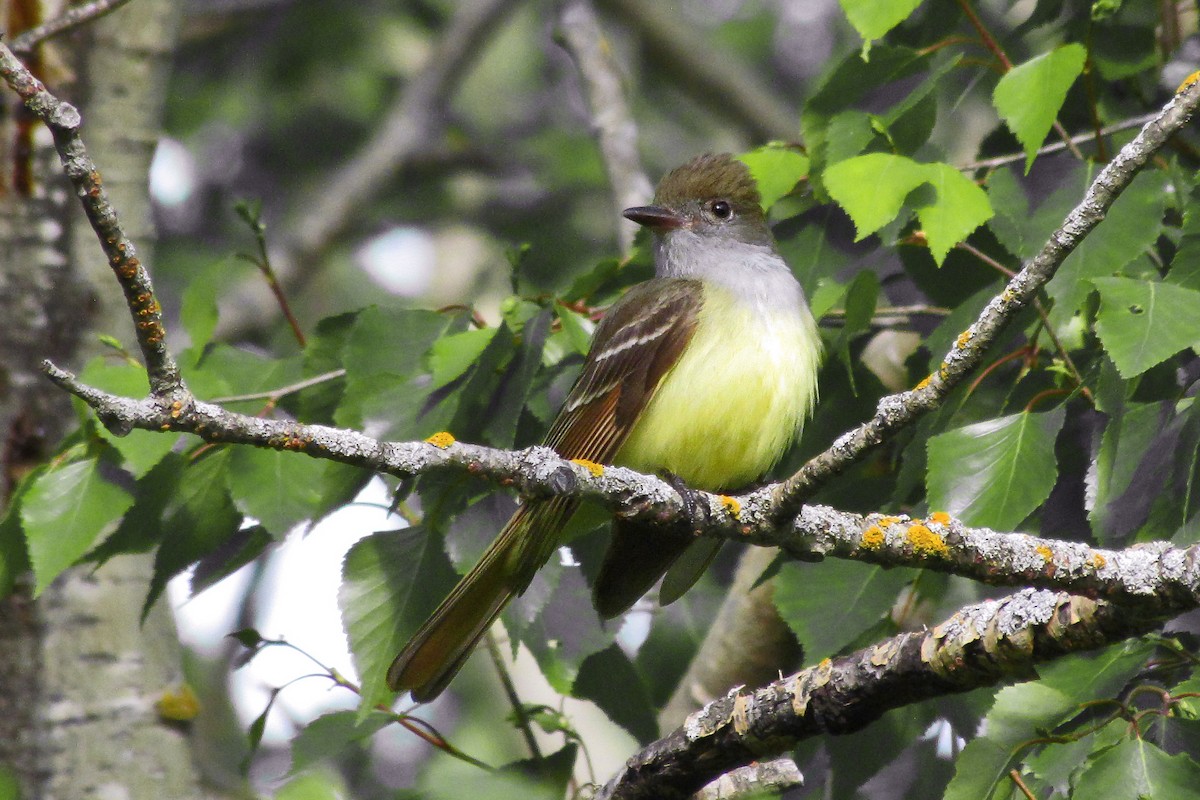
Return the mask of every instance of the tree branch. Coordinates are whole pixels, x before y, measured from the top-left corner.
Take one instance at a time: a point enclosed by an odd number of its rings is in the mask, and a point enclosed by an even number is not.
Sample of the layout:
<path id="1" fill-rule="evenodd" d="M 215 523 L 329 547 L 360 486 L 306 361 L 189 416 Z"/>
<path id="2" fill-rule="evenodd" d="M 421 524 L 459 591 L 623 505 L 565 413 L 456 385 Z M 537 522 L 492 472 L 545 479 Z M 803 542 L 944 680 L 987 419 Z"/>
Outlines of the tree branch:
<path id="1" fill-rule="evenodd" d="M 69 8 L 56 18 L 45 23 L 29 29 L 12 38 L 9 44 L 10 49 L 16 53 L 28 53 L 40 42 L 68 31 L 94 20 L 128 3 L 131 0 L 94 0 L 87 3 Z"/>
<path id="2" fill-rule="evenodd" d="M 919 701 L 991 685 L 1007 677 L 1025 675 L 1036 664 L 1069 653 L 1093 649 L 1119 639 L 1153 630 L 1160 621 L 1112 604 L 1045 590 L 1026 589 L 1006 598 L 966 607 L 933 629 L 901 634 L 849 655 L 822 663 L 753 691 L 740 687 L 690 716 L 682 727 L 638 752 L 596 795 L 597 800 L 688 797 L 718 775 L 786 751 L 808 737 L 857 731 L 887 711 Z"/>
<path id="3" fill-rule="evenodd" d="M 86 214 L 123 292 L 133 317 L 136 338 L 146 364 L 151 391 L 156 395 L 166 397 L 186 393 L 186 388 L 173 357 L 167 349 L 160 305 L 155 297 L 149 275 L 138 258 L 132 240 L 127 236 L 102 184 L 100 174 L 88 155 L 79 134 L 81 119 L 76 107 L 54 97 L 24 66 L 7 46 L 0 42 L 0 76 L 22 99 L 27 107 L 45 123 L 51 132 L 65 172 L 81 200 Z"/>
<path id="4" fill-rule="evenodd" d="M 621 518 L 673 525 L 688 524 L 700 535 L 783 549 L 794 558 L 811 561 L 830 556 L 889 566 L 915 566 L 956 574 L 995 585 L 1052 587 L 1129 604 L 1171 602 L 1178 611 L 1200 606 L 1200 543 L 1184 550 L 1163 542 L 1114 551 L 1080 543 L 970 527 L 942 512 L 921 520 L 904 516 L 860 515 L 818 505 L 805 506 L 790 525 L 772 526 L 765 523 L 774 509 L 769 493 L 758 491 L 735 498 L 695 491 L 697 503 L 685 506 L 676 490 L 666 481 L 628 469 L 567 460 L 545 446 L 511 451 L 457 442 L 448 434 L 438 434 L 423 442 L 381 442 L 354 431 L 237 414 L 189 396 L 186 402 L 154 395 L 141 400 L 117 396 L 79 383 L 72 375 L 48 363 L 44 366 L 50 379 L 94 408 L 101 421 L 118 436 L 136 429 L 193 433 L 211 443 L 256 445 L 334 460 L 403 478 L 438 470 L 455 469 L 517 489 L 526 499 L 568 495 L 595 500 Z"/>
<path id="5" fill-rule="evenodd" d="M 789 479 L 760 490 L 771 494 L 775 505 L 769 524 L 790 519 L 813 492 L 928 412 L 938 407 L 949 392 L 979 365 L 985 353 L 1017 313 L 1036 298 L 1038 291 L 1052 278 L 1059 266 L 1081 241 L 1102 220 L 1114 201 L 1168 138 L 1183 127 L 1200 104 L 1200 81 L 1184 85 L 1166 106 L 1126 145 L 1095 179 L 1084 198 L 1031 261 L 1009 281 L 1005 289 L 990 301 L 976 321 L 961 334 L 934 373 L 912 390 L 880 399 L 875 417 L 840 437 L 829 449 L 811 459 Z"/>
<path id="6" fill-rule="evenodd" d="M 592 117 L 593 125 L 612 190 L 617 214 L 624 208 L 646 204 L 653 194 L 653 188 L 641 165 L 637 149 L 637 129 L 625 100 L 622 77 L 592 6 L 587 0 L 566 0 L 559 16 L 559 38 L 579 69 Z M 633 226 L 622 225 L 617 232 L 622 253 L 627 255 L 632 247 L 635 231 Z"/>

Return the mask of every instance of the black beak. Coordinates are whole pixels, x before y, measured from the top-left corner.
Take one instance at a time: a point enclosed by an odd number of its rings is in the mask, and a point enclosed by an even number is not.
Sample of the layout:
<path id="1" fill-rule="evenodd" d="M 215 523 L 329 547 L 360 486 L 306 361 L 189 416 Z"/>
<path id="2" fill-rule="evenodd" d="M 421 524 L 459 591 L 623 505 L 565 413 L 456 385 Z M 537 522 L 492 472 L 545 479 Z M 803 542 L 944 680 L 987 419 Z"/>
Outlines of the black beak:
<path id="1" fill-rule="evenodd" d="M 659 230 L 669 230 L 685 226 L 685 220 L 682 216 L 671 210 L 661 206 L 643 206 L 627 208 L 622 212 L 624 217 L 640 225 Z"/>

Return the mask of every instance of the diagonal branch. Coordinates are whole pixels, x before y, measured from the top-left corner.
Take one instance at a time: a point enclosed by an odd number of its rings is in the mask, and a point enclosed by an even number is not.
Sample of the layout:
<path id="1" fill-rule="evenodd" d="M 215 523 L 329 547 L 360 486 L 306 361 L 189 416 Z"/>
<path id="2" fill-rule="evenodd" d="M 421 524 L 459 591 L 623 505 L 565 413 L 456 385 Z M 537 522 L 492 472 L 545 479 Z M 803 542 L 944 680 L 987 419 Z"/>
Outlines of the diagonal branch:
<path id="1" fill-rule="evenodd" d="M 901 634 L 847 656 L 827 661 L 753 691 L 740 687 L 688 717 L 684 725 L 632 756 L 618 773 L 594 796 L 599 800 L 688 797 L 717 776 L 741 766 L 786 752 L 804 739 L 827 734 L 844 734 L 859 730 L 889 710 L 924 700 L 991 685 L 1007 677 L 1028 673 L 1032 666 L 1068 653 L 1084 651 L 1156 628 L 1158 619 L 1111 604 L 1062 593 L 1028 589 L 1004 599 L 966 607 L 933 629 Z"/>
<path id="2" fill-rule="evenodd" d="M 1190 119 L 1200 102 L 1200 80 L 1184 85 L 1174 97 L 1100 173 L 1081 202 L 1051 236 L 1039 254 L 1030 261 L 985 308 L 978 319 L 960 335 L 935 372 L 913 390 L 881 398 L 875 417 L 840 437 L 829 449 L 813 458 L 787 480 L 759 490 L 770 494 L 776 506 L 769 523 L 789 520 L 815 490 L 890 439 L 897 432 L 939 406 L 949 392 L 980 364 L 986 351 L 1020 310 L 1029 304 L 1083 238 L 1102 221 L 1108 209 L 1146 163 Z"/>
<path id="3" fill-rule="evenodd" d="M 88 155 L 79 133 L 82 118 L 75 107 L 54 97 L 37 78 L 31 74 L 6 45 L 0 43 L 0 76 L 22 99 L 27 107 L 45 123 L 51 132 L 65 172 L 75 189 L 117 280 L 123 291 L 134 322 L 136 339 L 147 367 L 151 391 L 162 398 L 187 392 L 177 365 L 166 345 L 161 307 L 155 297 L 149 274 L 139 260 L 132 240 L 127 236 L 102 184 L 100 173 Z"/>

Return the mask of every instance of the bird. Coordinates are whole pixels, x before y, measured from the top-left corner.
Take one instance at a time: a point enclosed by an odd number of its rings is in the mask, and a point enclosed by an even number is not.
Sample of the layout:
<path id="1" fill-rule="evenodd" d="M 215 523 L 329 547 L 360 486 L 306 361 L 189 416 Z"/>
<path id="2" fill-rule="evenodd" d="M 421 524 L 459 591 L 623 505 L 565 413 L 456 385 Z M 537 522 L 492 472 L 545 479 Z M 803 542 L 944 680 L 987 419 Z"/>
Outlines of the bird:
<path id="1" fill-rule="evenodd" d="M 597 326 L 583 367 L 543 442 L 565 458 L 627 467 L 642 473 L 665 475 L 687 492 L 739 489 L 768 473 L 797 438 L 816 401 L 822 342 L 801 286 L 779 252 L 765 216 L 756 184 L 747 166 L 729 153 L 701 155 L 667 173 L 657 186 L 653 204 L 625 209 L 622 216 L 652 231 L 655 276 L 630 288 L 606 313 Z M 523 592 L 560 544 L 561 529 L 580 505 L 578 499 L 561 496 L 522 503 L 481 558 L 404 646 L 385 676 L 392 691 L 408 691 L 415 702 L 428 702 L 442 693 L 510 600 Z M 593 601 L 601 617 L 612 618 L 624 612 L 649 590 L 694 542 L 701 557 L 688 559 L 694 575 L 681 578 L 672 594 L 680 594 L 697 578 L 721 542 L 697 538 L 689 531 L 655 529 L 652 523 L 615 519 L 610 544 L 593 587 Z"/>

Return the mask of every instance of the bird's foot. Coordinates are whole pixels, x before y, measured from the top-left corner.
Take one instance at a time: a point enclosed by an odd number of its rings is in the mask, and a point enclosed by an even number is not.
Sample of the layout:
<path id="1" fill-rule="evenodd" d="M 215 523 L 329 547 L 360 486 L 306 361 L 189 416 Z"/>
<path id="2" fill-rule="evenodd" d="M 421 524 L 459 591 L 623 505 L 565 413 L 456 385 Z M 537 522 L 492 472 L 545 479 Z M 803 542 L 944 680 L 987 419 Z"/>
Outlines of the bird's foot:
<path id="1" fill-rule="evenodd" d="M 684 519 L 679 524 L 694 535 L 699 535 L 708 525 L 710 518 L 710 509 L 703 492 L 690 487 L 678 476 L 669 472 L 664 474 L 664 478 L 680 496 L 684 512 Z"/>

